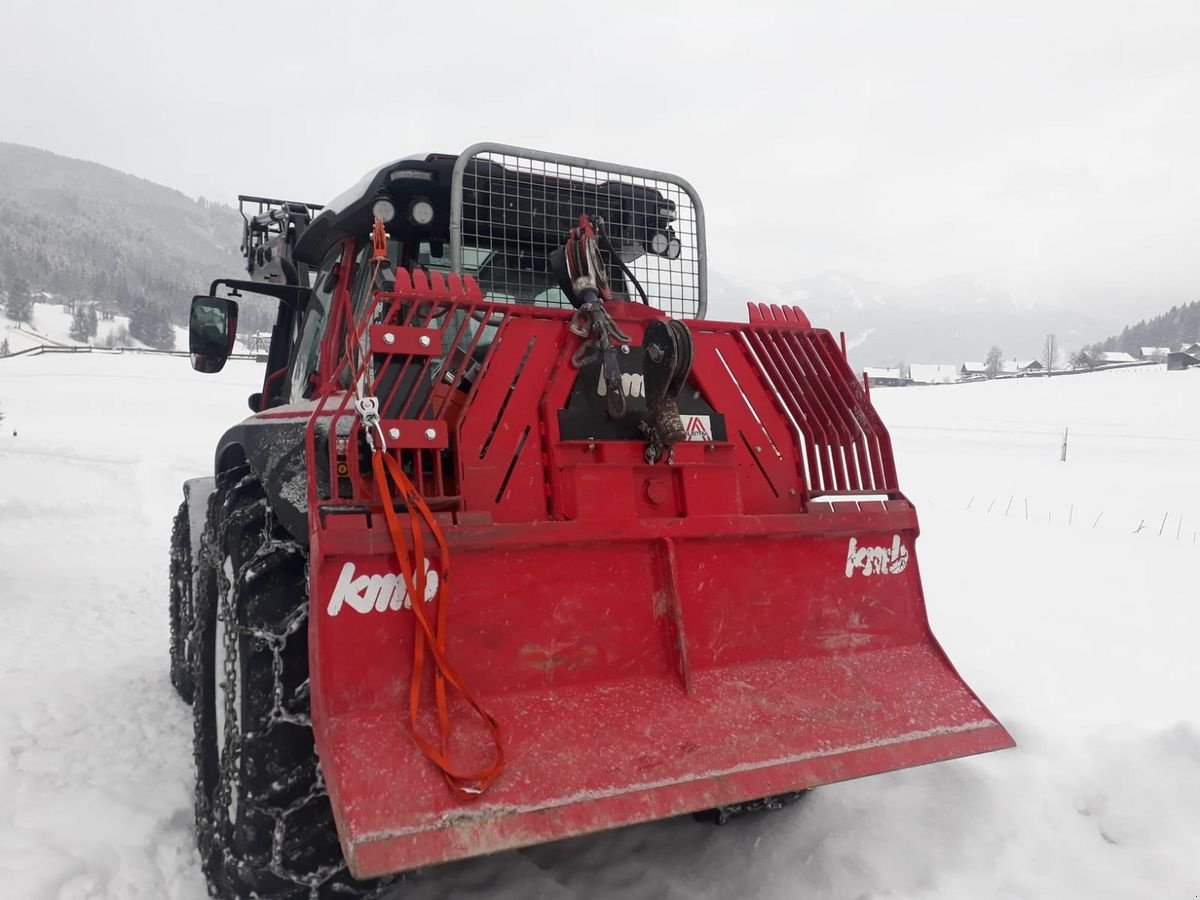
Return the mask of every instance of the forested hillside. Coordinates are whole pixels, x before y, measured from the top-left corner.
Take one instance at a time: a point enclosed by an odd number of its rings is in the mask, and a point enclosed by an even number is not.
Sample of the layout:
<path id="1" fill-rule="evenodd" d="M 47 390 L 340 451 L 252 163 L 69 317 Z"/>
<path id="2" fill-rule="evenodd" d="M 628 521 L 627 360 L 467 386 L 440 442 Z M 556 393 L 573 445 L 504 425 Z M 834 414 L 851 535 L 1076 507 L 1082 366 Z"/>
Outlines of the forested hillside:
<path id="1" fill-rule="evenodd" d="M 1087 349 L 1121 351 L 1137 355 L 1140 347 L 1163 347 L 1176 348 L 1182 344 L 1200 340 L 1200 300 L 1181 306 L 1174 306 L 1167 312 L 1148 320 L 1139 321 L 1136 325 L 1126 326 L 1121 332 L 1093 345 Z"/>
<path id="2" fill-rule="evenodd" d="M 153 346 L 173 339 L 169 323 L 184 324 L 191 295 L 205 292 L 214 277 L 238 275 L 243 269 L 239 250 L 241 219 L 232 207 L 189 198 L 178 191 L 99 165 L 19 145 L 0 143 L 0 288 L 6 302 L 44 291 L 67 303 L 95 304 L 101 316 L 119 312 L 131 316 L 131 329 Z"/>

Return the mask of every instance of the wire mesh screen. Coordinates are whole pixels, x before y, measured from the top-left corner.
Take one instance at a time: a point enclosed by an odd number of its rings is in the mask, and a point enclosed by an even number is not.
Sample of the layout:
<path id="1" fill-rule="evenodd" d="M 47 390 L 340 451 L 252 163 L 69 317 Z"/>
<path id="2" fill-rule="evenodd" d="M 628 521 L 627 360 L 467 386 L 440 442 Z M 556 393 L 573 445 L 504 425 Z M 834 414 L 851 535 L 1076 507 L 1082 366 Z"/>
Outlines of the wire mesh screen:
<path id="1" fill-rule="evenodd" d="M 688 183 L 667 174 L 496 145 L 476 145 L 458 158 L 452 189 L 451 253 L 454 270 L 476 278 L 486 296 L 494 301 L 566 308 L 571 306 L 550 267 L 550 257 L 585 212 L 606 234 L 617 256 L 641 286 L 651 304 L 675 317 L 696 318 L 704 316 L 705 291 L 703 209 Z M 615 296 L 635 301 L 642 298 L 611 252 L 607 258 L 609 282 Z"/>

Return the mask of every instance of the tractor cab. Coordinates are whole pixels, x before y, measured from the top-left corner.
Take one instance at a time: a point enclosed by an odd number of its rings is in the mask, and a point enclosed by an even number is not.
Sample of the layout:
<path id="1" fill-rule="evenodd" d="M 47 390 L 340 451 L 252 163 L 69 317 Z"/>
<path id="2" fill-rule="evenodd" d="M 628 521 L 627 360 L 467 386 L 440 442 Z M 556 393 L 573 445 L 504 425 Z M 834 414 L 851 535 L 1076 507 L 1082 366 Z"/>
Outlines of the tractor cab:
<path id="1" fill-rule="evenodd" d="M 209 296 L 193 300 L 193 364 L 202 371 L 217 371 L 223 363 L 211 333 L 214 308 L 231 302 L 215 296 L 222 285 L 234 300 L 244 292 L 268 294 L 280 300 L 268 356 L 263 390 L 249 398 L 253 412 L 309 397 L 321 378 L 322 345 L 326 355 L 341 353 L 349 323 L 333 320 L 334 296 L 340 285 L 349 291 L 356 314 L 368 304 L 372 292 L 394 285 L 397 271 L 473 278 L 488 301 L 562 309 L 573 308 L 553 259 L 583 214 L 596 226 L 603 273 L 611 299 L 640 302 L 678 318 L 703 318 L 706 306 L 704 210 L 694 189 L 681 179 L 645 170 L 557 156 L 480 143 L 457 155 L 434 154 L 402 158 L 371 171 L 326 206 L 245 195 L 238 197 L 244 223 L 242 249 L 252 281 L 221 279 L 213 283 Z M 373 275 L 376 252 L 369 237 L 376 218 L 385 224 L 387 264 Z M 472 351 L 481 356 L 496 329 L 482 321 L 468 325 L 469 341 L 477 325 L 485 332 Z M 462 357 L 464 348 L 447 348 L 448 355 Z M 224 318 L 236 324 L 236 308 Z M 232 352 L 234 335 L 224 335 Z"/>
<path id="2" fill-rule="evenodd" d="M 295 259 L 314 267 L 339 239 L 369 235 L 374 218 L 383 220 L 390 236 L 389 255 L 395 267 L 473 276 L 488 300 L 568 308 L 550 261 L 582 214 L 587 214 L 604 234 L 602 254 L 614 296 L 647 302 L 675 316 L 698 317 L 703 314 L 703 217 L 698 195 L 684 182 L 641 170 L 612 166 L 613 171 L 597 171 L 582 159 L 577 167 L 554 157 L 512 153 L 480 144 L 457 156 L 435 154 L 398 160 L 366 174 L 356 185 L 325 207 L 297 239 Z"/>

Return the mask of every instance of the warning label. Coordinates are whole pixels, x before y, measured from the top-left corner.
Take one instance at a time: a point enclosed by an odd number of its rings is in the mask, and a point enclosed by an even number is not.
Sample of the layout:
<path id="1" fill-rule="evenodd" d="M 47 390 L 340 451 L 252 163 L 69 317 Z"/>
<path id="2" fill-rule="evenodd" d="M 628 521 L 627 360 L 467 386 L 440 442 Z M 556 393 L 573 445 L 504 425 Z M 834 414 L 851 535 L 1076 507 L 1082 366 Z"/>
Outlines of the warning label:
<path id="1" fill-rule="evenodd" d="M 687 441 L 695 441 L 712 442 L 712 438 L 710 417 L 706 415 L 683 415 L 681 419 L 687 436 Z"/>

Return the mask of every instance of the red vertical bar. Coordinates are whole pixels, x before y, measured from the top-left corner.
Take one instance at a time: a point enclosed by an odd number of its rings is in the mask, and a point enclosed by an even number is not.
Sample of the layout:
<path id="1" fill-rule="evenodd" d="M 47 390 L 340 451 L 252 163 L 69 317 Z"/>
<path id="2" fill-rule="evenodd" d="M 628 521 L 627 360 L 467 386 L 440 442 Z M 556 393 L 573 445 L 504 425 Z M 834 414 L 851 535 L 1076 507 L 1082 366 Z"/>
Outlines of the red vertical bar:
<path id="1" fill-rule="evenodd" d="M 831 454 L 834 460 L 835 472 L 840 475 L 832 489 L 839 490 L 857 490 L 858 477 L 856 471 L 848 472 L 844 446 L 849 438 L 844 424 L 839 418 L 837 406 L 827 389 L 827 379 L 823 365 L 818 368 L 818 361 L 812 359 L 794 331 L 779 335 L 780 344 L 784 347 L 792 365 L 802 373 L 830 433 Z"/>
<path id="2" fill-rule="evenodd" d="M 873 472 L 869 458 L 869 430 L 863 414 L 848 384 L 857 382 L 845 359 L 838 354 L 827 332 L 809 332 L 793 337 L 804 345 L 811 356 L 820 361 L 829 387 L 854 454 L 861 478 L 860 489 L 867 489 L 871 487 L 867 482 L 877 480 L 872 478 Z"/>
<path id="3" fill-rule="evenodd" d="M 819 417 L 814 413 L 793 373 L 784 374 L 784 370 L 767 348 L 761 332 L 757 329 L 748 329 L 744 332 L 748 344 L 753 352 L 752 358 L 768 384 L 783 401 L 788 401 L 782 391 L 791 391 L 794 404 L 792 413 L 803 433 L 805 454 L 809 469 L 810 491 L 814 489 L 826 489 L 833 480 L 832 458 L 828 456 L 829 439 Z"/>

